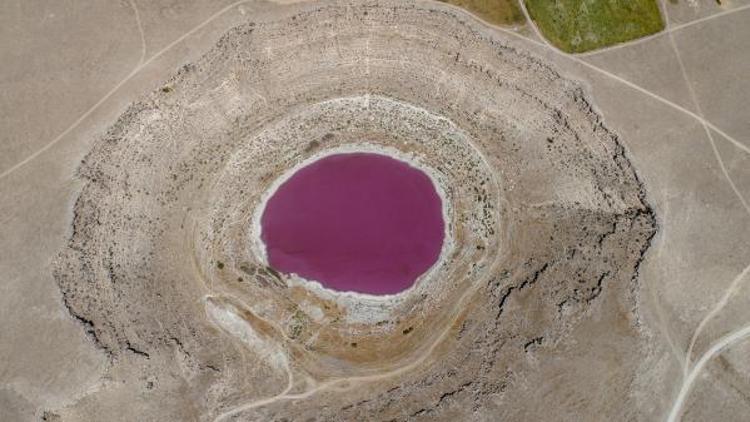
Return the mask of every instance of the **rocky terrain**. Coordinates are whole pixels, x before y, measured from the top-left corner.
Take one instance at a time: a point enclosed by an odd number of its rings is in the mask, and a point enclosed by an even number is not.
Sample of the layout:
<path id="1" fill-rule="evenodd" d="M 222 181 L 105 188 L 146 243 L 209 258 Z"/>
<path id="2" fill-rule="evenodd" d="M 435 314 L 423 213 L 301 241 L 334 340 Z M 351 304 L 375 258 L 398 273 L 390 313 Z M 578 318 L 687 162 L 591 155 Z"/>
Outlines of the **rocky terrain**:
<path id="1" fill-rule="evenodd" d="M 85 183 L 74 204 L 69 241 L 54 262 L 54 275 L 67 310 L 109 362 L 103 383 L 75 403 L 46 413 L 47 420 L 196 420 L 320 421 L 341 420 L 645 420 L 631 391 L 644 382 L 641 363 L 651 352 L 651 331 L 642 323 L 638 272 L 657 225 L 643 185 L 618 139 L 597 111 L 585 86 L 562 75 L 542 58 L 494 36 L 468 17 L 444 6 L 381 2 L 370 4 L 315 5 L 274 20 L 246 21 L 228 31 L 211 50 L 131 105 L 94 144 L 76 173 Z M 448 245 L 439 264 L 407 291 L 384 299 L 332 292 L 266 267 L 257 246 L 257 207 L 278 178 L 299 163 L 334 150 L 368 150 L 406 157 L 430 170 L 450 210 Z"/>

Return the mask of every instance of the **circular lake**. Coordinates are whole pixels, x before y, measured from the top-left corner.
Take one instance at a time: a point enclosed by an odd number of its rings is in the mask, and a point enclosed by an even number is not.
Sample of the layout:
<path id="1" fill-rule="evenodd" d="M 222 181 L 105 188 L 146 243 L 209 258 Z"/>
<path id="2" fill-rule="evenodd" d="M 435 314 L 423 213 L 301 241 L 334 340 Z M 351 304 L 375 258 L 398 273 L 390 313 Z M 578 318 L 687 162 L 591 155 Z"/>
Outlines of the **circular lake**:
<path id="1" fill-rule="evenodd" d="M 407 289 L 439 259 L 445 234 L 441 200 L 431 179 L 422 171 L 404 162 L 385 155 L 370 153 L 341 153 L 324 157 L 300 169 L 280 185 L 267 202 L 260 219 L 262 240 L 265 245 L 269 265 L 277 271 L 289 274 L 294 273 L 308 280 L 313 280 L 332 290 L 377 295 L 394 294 Z"/>

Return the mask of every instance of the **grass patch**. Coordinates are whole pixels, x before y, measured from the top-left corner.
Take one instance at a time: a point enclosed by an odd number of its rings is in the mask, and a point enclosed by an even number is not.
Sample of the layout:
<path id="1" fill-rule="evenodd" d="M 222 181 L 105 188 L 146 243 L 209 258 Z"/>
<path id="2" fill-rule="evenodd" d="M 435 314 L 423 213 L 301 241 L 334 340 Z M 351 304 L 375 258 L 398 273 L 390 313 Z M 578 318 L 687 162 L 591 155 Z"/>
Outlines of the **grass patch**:
<path id="1" fill-rule="evenodd" d="M 526 6 L 531 17 L 548 40 L 563 51 L 574 53 L 578 53 L 596 49 L 635 39 L 658 32 L 665 27 L 656 0 L 526 0 Z"/>
<path id="2" fill-rule="evenodd" d="M 520 23 L 524 21 L 524 17 L 517 0 L 439 0 L 453 5 L 463 8 L 489 23 L 501 25 L 511 25 Z"/>

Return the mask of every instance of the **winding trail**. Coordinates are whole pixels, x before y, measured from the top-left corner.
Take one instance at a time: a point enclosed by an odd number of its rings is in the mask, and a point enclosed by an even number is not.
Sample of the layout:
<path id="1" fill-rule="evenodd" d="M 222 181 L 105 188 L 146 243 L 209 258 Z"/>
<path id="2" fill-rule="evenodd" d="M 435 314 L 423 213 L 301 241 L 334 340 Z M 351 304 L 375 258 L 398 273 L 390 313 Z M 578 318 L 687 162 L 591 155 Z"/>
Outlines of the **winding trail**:
<path id="1" fill-rule="evenodd" d="M 708 362 L 729 346 L 746 339 L 750 336 L 750 325 L 748 325 L 723 337 L 704 353 L 684 380 L 677 396 L 667 418 L 667 422 L 675 422 L 679 420 L 682 407 L 689 394 L 692 386 Z"/>
<path id="2" fill-rule="evenodd" d="M 341 391 L 348 389 L 352 383 L 370 382 L 382 380 L 394 377 L 412 370 L 425 362 L 442 343 L 451 331 L 456 319 L 464 308 L 464 303 L 478 290 L 482 283 L 476 283 L 463 293 L 454 309 L 451 321 L 423 353 L 417 356 L 414 360 L 407 364 L 389 371 L 377 374 L 332 379 L 318 384 L 313 388 L 303 393 L 288 394 L 294 382 L 291 372 L 288 367 L 289 385 L 280 393 L 272 397 L 254 401 L 234 407 L 218 415 L 213 422 L 218 422 L 243 412 L 284 400 L 296 400 L 305 399 L 325 390 L 333 389 L 343 384 L 345 386 Z M 495 266 L 505 255 L 499 255 L 491 265 Z"/>
<path id="3" fill-rule="evenodd" d="M 701 320 L 692 337 L 687 352 L 687 358 L 684 365 L 683 371 L 686 378 L 690 369 L 690 357 L 694 348 L 698 338 L 709 321 L 715 317 L 727 304 L 733 295 L 736 294 L 741 282 L 750 272 L 750 265 L 748 265 L 732 282 L 722 297 L 705 317 Z"/>

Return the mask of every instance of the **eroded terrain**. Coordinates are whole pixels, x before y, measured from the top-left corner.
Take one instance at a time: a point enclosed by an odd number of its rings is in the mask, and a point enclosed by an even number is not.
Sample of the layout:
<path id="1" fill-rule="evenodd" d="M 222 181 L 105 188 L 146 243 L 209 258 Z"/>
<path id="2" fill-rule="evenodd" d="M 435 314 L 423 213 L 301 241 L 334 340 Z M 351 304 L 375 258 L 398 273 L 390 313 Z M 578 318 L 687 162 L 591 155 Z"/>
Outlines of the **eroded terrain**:
<path id="1" fill-rule="evenodd" d="M 55 270 L 66 305 L 117 368 L 143 381 L 119 388 L 147 388 L 157 404 L 161 395 L 173 398 L 173 406 L 157 406 L 167 419 L 186 411 L 178 392 L 186 391 L 197 419 L 235 417 L 257 420 L 467 418 L 503 414 L 529 418 L 535 410 L 524 406 L 501 406 L 505 399 L 528 388 L 540 390 L 526 373 L 568 380 L 579 389 L 587 387 L 572 368 L 533 368 L 533 362 L 568 345 L 577 354 L 571 335 L 582 324 L 594 324 L 589 330 L 610 331 L 615 323 L 618 347 L 632 350 L 620 364 L 623 386 L 630 383 L 644 346 L 638 325 L 636 271 L 656 227 L 642 187 L 615 135 L 606 129 L 581 87 L 530 54 L 491 39 L 450 12 L 406 6 L 365 6 L 355 7 L 324 6 L 277 21 L 243 24 L 229 31 L 209 53 L 129 108 L 86 157 L 79 173 L 87 182 L 75 204 L 72 237 Z M 450 207 L 450 248 L 445 259 L 415 287 L 387 301 L 326 292 L 268 269 L 252 247 L 252 218 L 263 194 L 284 171 L 322 150 L 357 146 L 407 155 L 433 169 Z M 577 416 L 618 415 L 635 406 L 624 400 L 601 408 L 576 409 Z M 568 412 L 562 385 L 547 403 L 547 411 Z M 85 416 L 86 405 L 61 410 L 61 414 Z M 280 391 L 284 394 L 264 404 L 255 401 Z M 308 398 L 289 406 L 295 395 Z M 158 410 L 146 407 L 143 418 Z M 94 394 L 84 401 L 102 402 Z"/>

